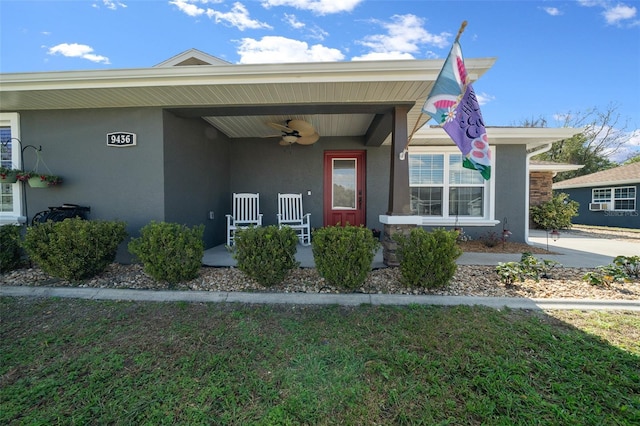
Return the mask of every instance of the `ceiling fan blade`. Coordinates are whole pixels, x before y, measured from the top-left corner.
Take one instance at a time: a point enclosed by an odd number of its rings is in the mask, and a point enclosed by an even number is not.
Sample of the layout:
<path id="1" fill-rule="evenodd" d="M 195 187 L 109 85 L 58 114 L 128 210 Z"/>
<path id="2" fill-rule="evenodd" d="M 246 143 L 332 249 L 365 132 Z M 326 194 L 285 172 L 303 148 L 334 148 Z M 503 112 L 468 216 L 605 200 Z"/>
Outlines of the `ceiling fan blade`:
<path id="1" fill-rule="evenodd" d="M 316 132 L 311 135 L 307 136 L 302 136 L 298 138 L 297 142 L 301 145 L 311 145 L 318 141 L 320 137 L 320 135 Z"/>
<path id="2" fill-rule="evenodd" d="M 286 133 L 291 133 L 292 131 L 292 129 L 286 126 L 275 123 L 269 122 L 265 124 L 269 125 L 268 126 L 277 130 L 279 130 Z"/>
<path id="3" fill-rule="evenodd" d="M 299 135 L 304 137 L 307 136 L 312 136 L 316 132 L 313 126 L 309 123 L 303 120 L 299 120 L 289 120 L 286 125 L 291 129 L 297 131 Z"/>

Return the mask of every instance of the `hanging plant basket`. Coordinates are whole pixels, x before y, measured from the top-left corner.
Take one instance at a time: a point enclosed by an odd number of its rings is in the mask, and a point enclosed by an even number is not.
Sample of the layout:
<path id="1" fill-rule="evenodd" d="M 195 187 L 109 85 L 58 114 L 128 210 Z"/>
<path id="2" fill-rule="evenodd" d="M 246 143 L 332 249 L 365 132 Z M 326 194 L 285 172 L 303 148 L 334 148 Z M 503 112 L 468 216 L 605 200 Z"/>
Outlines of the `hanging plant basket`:
<path id="1" fill-rule="evenodd" d="M 58 176 L 50 174 L 50 171 L 44 162 L 41 155 L 40 151 L 36 151 L 37 159 L 35 167 L 33 171 L 26 173 L 22 172 L 18 175 L 18 179 L 23 181 L 27 181 L 30 187 L 35 188 L 48 188 L 46 187 L 57 185 L 62 183 L 62 179 Z M 49 172 L 49 174 L 41 173 L 37 170 L 41 162 Z"/>
<path id="2" fill-rule="evenodd" d="M 10 169 L 2 167 L 1 169 L 0 167 L 0 183 L 7 183 L 9 184 L 16 183 L 18 179 L 18 174 L 22 171 L 14 169 Z"/>
<path id="3" fill-rule="evenodd" d="M 38 174 L 34 174 L 36 175 L 31 175 L 28 179 L 29 186 L 33 188 L 46 188 L 50 186 L 58 185 L 58 184 L 62 183 L 62 179 L 59 177 L 54 175 Z"/>

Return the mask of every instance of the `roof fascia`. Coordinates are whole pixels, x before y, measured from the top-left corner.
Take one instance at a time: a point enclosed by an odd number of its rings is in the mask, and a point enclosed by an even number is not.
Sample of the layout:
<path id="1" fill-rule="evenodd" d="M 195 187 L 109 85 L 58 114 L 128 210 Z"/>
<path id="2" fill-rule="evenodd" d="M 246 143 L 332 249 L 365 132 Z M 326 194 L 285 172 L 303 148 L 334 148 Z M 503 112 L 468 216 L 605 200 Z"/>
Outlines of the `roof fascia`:
<path id="1" fill-rule="evenodd" d="M 273 64 L 252 64 L 206 65 L 183 67 L 166 67 L 129 69 L 0 74 L 0 91 L 43 90 L 56 90 L 86 88 L 138 87 L 215 84 L 281 84 L 304 83 L 412 81 L 434 81 L 439 73 L 442 65 L 440 61 L 426 60 L 397 60 L 395 61 L 367 61 Z M 484 59 L 470 59 L 465 62 L 470 76 L 474 81 L 487 71 L 495 61 L 494 57 Z"/>
<path id="2" fill-rule="evenodd" d="M 608 186 L 633 185 L 637 185 L 640 184 L 640 179 L 626 179 L 622 180 L 615 180 L 596 182 L 590 182 L 573 184 L 563 185 L 561 181 L 551 187 L 554 189 L 570 189 L 585 188 L 592 187 L 592 188 Z"/>
<path id="3" fill-rule="evenodd" d="M 487 132 L 490 144 L 497 145 L 521 145 L 526 140 L 527 149 L 533 149 L 546 144 L 569 138 L 584 131 L 584 129 L 578 128 L 541 128 L 519 127 L 486 127 Z M 435 141 L 450 142 L 450 138 L 442 128 L 438 126 L 428 126 L 420 129 L 414 134 L 413 141 L 431 142 Z"/>

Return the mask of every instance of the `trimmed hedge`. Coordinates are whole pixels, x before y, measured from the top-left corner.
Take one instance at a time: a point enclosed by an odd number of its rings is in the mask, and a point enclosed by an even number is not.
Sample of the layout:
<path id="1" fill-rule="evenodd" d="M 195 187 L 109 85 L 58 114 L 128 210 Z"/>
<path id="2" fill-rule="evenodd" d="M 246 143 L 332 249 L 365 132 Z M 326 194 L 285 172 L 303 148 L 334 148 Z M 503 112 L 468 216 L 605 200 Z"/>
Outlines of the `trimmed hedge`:
<path id="1" fill-rule="evenodd" d="M 312 250 L 317 270 L 320 276 L 324 278 L 331 285 L 354 289 L 362 285 L 371 269 L 371 264 L 380 244 L 373 236 L 370 229 L 348 225 L 344 227 L 338 226 L 331 226 L 319 229 L 313 233 L 312 244 Z"/>
<path id="2" fill-rule="evenodd" d="M 413 228 L 408 236 L 399 234 L 394 237 L 398 244 L 397 255 L 400 262 L 401 278 L 401 283 L 408 287 L 417 287 L 436 288 L 446 286 L 454 275 L 457 269 L 456 259 L 461 256 L 462 252 L 456 242 L 458 235 L 457 231 L 447 231 L 443 229 L 436 229 L 430 232 L 420 228 Z"/>
<path id="3" fill-rule="evenodd" d="M 297 248 L 298 238 L 295 231 L 289 227 L 278 228 L 278 226 L 272 225 L 264 227 L 253 227 L 236 231 L 233 258 L 237 260 L 237 265 L 239 269 L 262 285 L 271 286 L 282 282 L 290 270 L 299 267 L 299 263 L 295 259 Z"/>
<path id="4" fill-rule="evenodd" d="M 202 264 L 202 259 L 204 252 L 204 225 L 199 225 L 192 228 L 174 223 L 152 221 L 141 229 L 140 237 L 132 239 L 128 245 L 129 251 L 143 262 L 144 271 L 156 280 L 165 281 L 172 284 L 193 279 L 197 277 Z"/>
<path id="5" fill-rule="evenodd" d="M 27 228 L 24 240 L 23 246 L 33 262 L 39 265 L 44 272 L 53 276 L 72 281 L 90 278 L 104 272 L 109 264 L 114 261 L 118 246 L 127 236 L 126 223 L 119 221 L 89 221 L 78 218 L 70 218 L 60 222 L 53 222 L 39 223 Z"/>

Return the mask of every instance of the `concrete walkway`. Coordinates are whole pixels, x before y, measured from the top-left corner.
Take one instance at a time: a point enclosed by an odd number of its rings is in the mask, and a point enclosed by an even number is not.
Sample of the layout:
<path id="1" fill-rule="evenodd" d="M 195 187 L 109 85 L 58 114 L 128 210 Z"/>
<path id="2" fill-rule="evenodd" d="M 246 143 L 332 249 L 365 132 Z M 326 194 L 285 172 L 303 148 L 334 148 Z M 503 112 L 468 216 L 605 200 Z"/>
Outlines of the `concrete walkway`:
<path id="1" fill-rule="evenodd" d="M 449 306 L 453 305 L 486 306 L 498 309 L 505 308 L 539 310 L 593 310 L 640 311 L 640 301 L 631 301 L 572 299 L 537 299 L 492 297 L 417 295 L 360 294 L 286 293 L 255 293 L 233 292 L 128 290 L 124 289 L 26 287 L 0 286 L 0 296 L 23 297 L 50 297 L 98 300 L 116 300 L 162 302 L 175 302 L 179 301 L 209 303 L 289 304 L 302 305 L 334 305 L 355 306 L 364 304 L 375 305 L 428 305 Z"/>
<path id="2" fill-rule="evenodd" d="M 27 287 L 0 286 L 0 296 L 77 298 L 97 300 L 127 300 L 161 302 L 185 301 L 192 302 L 323 305 L 344 305 L 351 306 L 363 304 L 380 305 L 479 305 L 497 308 L 507 307 L 517 309 L 548 310 L 558 309 L 581 310 L 615 310 L 640 311 L 640 301 L 591 300 L 585 299 L 540 299 L 456 296 L 424 296 L 369 294 L 252 293 L 232 292 L 122 290 L 116 289 Z M 549 249 L 557 254 L 535 256 L 542 258 L 554 260 L 566 267 L 593 267 L 610 264 L 616 255 L 640 255 L 640 241 L 624 241 L 580 236 L 564 233 L 558 241 L 548 241 Z M 520 261 L 521 254 L 464 253 L 458 260 L 459 265 L 496 265 L 500 262 Z M 231 255 L 222 245 L 206 251 L 202 263 L 209 266 L 228 267 L 236 264 Z M 314 267 L 311 247 L 298 246 L 296 257 L 303 267 Z M 547 248 L 546 232 L 531 230 L 529 244 Z M 372 262 L 372 269 L 385 267 L 380 250 Z"/>

